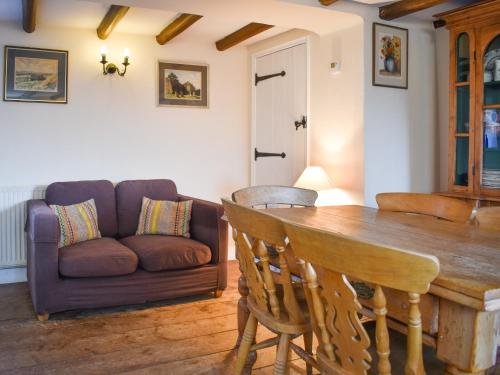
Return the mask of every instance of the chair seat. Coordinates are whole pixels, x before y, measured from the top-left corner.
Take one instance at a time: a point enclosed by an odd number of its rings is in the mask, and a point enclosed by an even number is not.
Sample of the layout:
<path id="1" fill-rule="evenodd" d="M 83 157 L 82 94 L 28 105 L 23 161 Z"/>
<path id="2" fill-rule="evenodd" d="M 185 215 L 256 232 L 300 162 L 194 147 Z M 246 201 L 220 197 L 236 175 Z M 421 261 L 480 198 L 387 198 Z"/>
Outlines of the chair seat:
<path id="1" fill-rule="evenodd" d="M 206 245 L 198 241 L 182 237 L 155 235 L 141 235 L 139 236 L 132 236 L 121 239 L 122 243 L 134 251 L 137 255 L 139 259 L 139 266 L 145 270 L 151 272 L 192 268 L 204 265 L 210 262 L 212 256 L 210 248 Z"/>
<path id="2" fill-rule="evenodd" d="M 129 274 L 136 271 L 138 262 L 138 258 L 134 252 L 116 240 L 111 238 L 101 238 L 82 242 L 59 249 L 59 271 L 61 275 L 68 277 L 95 277 L 116 276 Z"/>

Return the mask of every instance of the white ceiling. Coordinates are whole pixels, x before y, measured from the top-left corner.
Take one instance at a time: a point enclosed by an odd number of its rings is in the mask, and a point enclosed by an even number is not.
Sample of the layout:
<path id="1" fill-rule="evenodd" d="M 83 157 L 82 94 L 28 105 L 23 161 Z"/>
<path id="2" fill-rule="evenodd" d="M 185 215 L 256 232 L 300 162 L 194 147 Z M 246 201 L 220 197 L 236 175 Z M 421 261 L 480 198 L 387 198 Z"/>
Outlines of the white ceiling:
<path id="1" fill-rule="evenodd" d="M 250 22 L 263 22 L 277 26 L 248 40 L 242 44 L 250 44 L 294 28 L 306 29 L 321 35 L 354 25 L 360 21 L 358 16 L 337 11 L 334 5 L 328 7 L 312 6 L 310 1 L 276 0 L 41 0 L 37 25 L 41 27 L 66 27 L 86 29 L 96 29 L 111 4 L 128 5 L 132 7 L 113 32 L 155 36 L 180 13 L 202 14 L 203 18 L 178 37 L 183 38 L 195 36 L 201 40 L 209 40 L 213 42 L 236 30 Z M 21 0 L 0 0 L 0 21 L 21 23 Z M 433 14 L 472 2 L 474 0 L 452 0 L 443 5 L 420 12 L 410 16 L 431 21 Z M 369 6 L 378 6 L 388 2 L 383 0 L 356 0 Z"/>
<path id="2" fill-rule="evenodd" d="M 200 14 L 205 16 L 176 38 L 183 38 L 195 36 L 199 39 L 214 42 L 236 30 L 250 22 L 259 22 L 277 25 L 271 29 L 247 40 L 242 45 L 250 44 L 294 28 L 301 28 L 322 34 L 353 25 L 359 21 L 358 16 L 342 13 L 325 8 L 312 7 L 273 0 L 108 0 L 41 0 L 37 23 L 37 27 L 66 27 L 86 29 L 96 29 L 111 4 L 128 5 L 132 7 L 113 32 L 155 36 L 180 13 Z M 21 24 L 21 0 L 0 0 L 0 22 L 15 22 Z"/>

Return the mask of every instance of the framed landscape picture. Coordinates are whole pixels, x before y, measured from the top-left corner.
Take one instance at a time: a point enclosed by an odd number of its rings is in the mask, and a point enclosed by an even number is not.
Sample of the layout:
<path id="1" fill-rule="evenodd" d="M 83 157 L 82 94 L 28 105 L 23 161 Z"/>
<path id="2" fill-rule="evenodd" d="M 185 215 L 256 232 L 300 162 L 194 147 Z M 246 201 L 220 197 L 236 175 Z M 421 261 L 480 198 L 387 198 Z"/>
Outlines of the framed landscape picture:
<path id="1" fill-rule="evenodd" d="M 374 86 L 379 86 L 408 89 L 408 30 L 401 28 L 377 23 L 373 23 L 373 80 L 372 82 Z"/>
<path id="2" fill-rule="evenodd" d="M 5 46 L 4 55 L 4 101 L 33 102 L 56 103 L 67 103 L 68 61 L 68 51 L 55 50 L 21 47 Z"/>
<path id="3" fill-rule="evenodd" d="M 159 61 L 158 77 L 159 87 L 158 99 L 161 106 L 174 106 L 189 107 L 208 108 L 208 65 L 198 65 L 179 63 Z"/>

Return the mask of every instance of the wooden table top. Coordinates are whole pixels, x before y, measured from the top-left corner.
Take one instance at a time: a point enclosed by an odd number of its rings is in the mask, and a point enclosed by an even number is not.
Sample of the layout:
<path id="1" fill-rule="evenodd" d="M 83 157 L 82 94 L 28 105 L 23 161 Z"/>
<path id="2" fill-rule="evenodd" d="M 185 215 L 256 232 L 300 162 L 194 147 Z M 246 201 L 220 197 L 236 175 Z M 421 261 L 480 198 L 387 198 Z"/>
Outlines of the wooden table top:
<path id="1" fill-rule="evenodd" d="M 500 310 L 500 232 L 485 230 L 475 226 L 450 222 L 427 216 L 391 212 L 360 206 L 329 206 L 310 208 L 272 208 L 265 210 L 273 215 L 291 222 L 335 232 L 363 241 L 421 253 L 434 255 L 440 260 L 440 273 L 431 287 L 431 293 L 486 311 Z"/>

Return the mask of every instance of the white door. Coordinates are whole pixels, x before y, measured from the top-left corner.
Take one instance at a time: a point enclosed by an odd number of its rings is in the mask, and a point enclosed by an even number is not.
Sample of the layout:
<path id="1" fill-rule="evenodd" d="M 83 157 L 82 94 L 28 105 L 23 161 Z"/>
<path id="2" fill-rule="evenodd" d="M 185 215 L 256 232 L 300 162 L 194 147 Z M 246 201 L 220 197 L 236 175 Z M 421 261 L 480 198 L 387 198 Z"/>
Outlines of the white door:
<path id="1" fill-rule="evenodd" d="M 307 50 L 305 43 L 256 58 L 256 77 L 258 81 L 255 88 L 255 102 L 254 125 L 255 143 L 252 152 L 253 174 L 253 181 L 255 185 L 279 185 L 292 186 L 307 165 Z M 265 154 L 279 154 L 273 157 Z M 276 75 L 281 72 L 285 72 L 284 75 Z M 264 76 L 275 75 L 268 78 Z"/>

